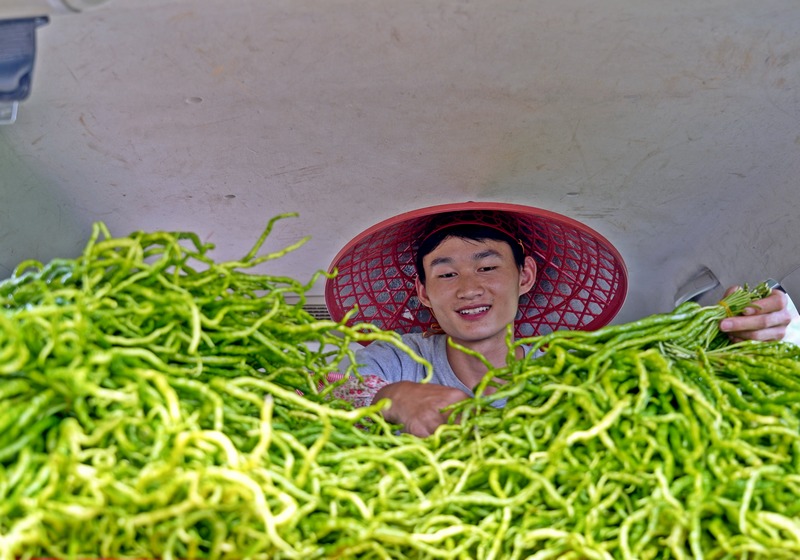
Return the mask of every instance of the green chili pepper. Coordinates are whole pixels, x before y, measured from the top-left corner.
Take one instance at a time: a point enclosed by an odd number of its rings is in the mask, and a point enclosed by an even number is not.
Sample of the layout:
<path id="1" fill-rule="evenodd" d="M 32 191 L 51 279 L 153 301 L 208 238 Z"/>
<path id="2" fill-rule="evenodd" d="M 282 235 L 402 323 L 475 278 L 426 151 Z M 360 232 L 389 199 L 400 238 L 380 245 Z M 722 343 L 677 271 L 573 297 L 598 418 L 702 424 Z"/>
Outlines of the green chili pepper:
<path id="1" fill-rule="evenodd" d="M 671 312 L 590 332 L 558 332 L 509 344 L 507 366 L 489 370 L 471 398 L 452 407 L 453 421 L 425 440 L 399 433 L 380 416 L 384 402 L 360 410 L 334 398 L 326 378 L 346 356 L 354 362 L 350 343 L 382 340 L 395 345 L 432 370 L 394 335 L 369 326 L 316 320 L 301 308 L 317 277 L 306 283 L 257 271 L 306 241 L 260 255 L 274 225 L 288 214 L 271 219 L 251 250 L 240 260 L 219 263 L 209 256 L 213 247 L 188 232 L 139 232 L 117 239 L 98 223 L 79 258 L 23 262 L 0 291 L 0 560 L 22 557 L 279 558 L 618 558 L 707 557 L 791 558 L 800 551 L 800 399 L 800 351 L 784 344 L 728 344 L 716 324 L 767 293 L 765 286 L 737 291 L 717 306 L 683 305 Z M 519 343 L 544 351 L 542 358 L 515 360 Z"/>

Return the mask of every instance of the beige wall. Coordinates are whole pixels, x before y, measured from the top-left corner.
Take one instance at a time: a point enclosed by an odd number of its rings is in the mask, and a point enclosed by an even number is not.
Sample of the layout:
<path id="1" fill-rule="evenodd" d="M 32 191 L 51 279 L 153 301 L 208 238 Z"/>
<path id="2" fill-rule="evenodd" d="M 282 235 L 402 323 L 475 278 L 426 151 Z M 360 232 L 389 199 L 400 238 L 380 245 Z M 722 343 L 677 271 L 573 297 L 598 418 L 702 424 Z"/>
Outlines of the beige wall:
<path id="1" fill-rule="evenodd" d="M 278 248 L 309 234 L 313 238 L 301 250 L 273 264 L 272 271 L 305 280 L 328 263 L 349 238 L 382 219 L 417 207 L 464 200 L 493 200 L 535 205 L 581 220 L 613 241 L 628 262 L 631 287 L 619 321 L 670 308 L 680 286 L 705 265 L 725 284 L 780 278 L 800 265 L 800 184 L 800 4 L 793 0 L 430 1 L 113 0 L 98 9 L 74 15 L 56 15 L 40 30 L 32 96 L 21 105 L 17 123 L 0 128 L 0 276 L 7 275 L 20 259 L 77 255 L 94 221 L 103 220 L 117 235 L 138 229 L 188 229 L 217 244 L 219 259 L 244 256 L 270 216 L 295 210 L 301 216 L 278 224 L 270 248 Z"/>

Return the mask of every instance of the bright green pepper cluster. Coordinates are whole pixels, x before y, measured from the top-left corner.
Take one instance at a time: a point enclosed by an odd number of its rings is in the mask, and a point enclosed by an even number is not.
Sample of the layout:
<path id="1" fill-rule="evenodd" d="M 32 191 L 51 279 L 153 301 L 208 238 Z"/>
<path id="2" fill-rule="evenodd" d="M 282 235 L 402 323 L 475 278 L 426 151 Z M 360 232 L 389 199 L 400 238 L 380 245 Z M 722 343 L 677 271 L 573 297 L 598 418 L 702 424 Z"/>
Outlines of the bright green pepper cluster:
<path id="1" fill-rule="evenodd" d="M 332 397 L 326 380 L 357 341 L 386 340 L 402 346 L 398 335 L 313 318 L 301 308 L 309 285 L 257 271 L 299 244 L 265 256 L 257 256 L 278 217 L 271 220 L 251 252 L 240 261 L 217 263 L 208 255 L 212 247 L 189 233 L 139 233 L 116 239 L 99 223 L 80 258 L 23 264 L 0 288 L 0 558 L 410 558 L 627 558 L 795 558 L 800 546 L 800 351 L 790 344 L 729 343 L 715 328 L 720 318 L 763 296 L 765 288 L 739 290 L 719 306 L 685 305 L 670 313 L 590 332 L 561 332 L 509 344 L 509 357 L 518 344 L 529 344 L 545 354 L 490 370 L 474 397 L 453 407 L 453 421 L 425 440 L 399 433 L 378 414 L 384 402 L 360 410 Z"/>

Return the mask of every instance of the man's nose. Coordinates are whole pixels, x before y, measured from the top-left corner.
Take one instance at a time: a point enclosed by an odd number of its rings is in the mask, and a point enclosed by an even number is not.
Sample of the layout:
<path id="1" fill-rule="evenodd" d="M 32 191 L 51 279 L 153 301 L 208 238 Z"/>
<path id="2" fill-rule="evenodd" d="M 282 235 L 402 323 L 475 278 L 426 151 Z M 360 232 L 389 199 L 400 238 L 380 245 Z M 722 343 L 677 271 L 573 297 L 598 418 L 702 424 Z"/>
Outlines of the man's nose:
<path id="1" fill-rule="evenodd" d="M 479 279 L 475 275 L 463 274 L 459 277 L 459 282 L 457 295 L 461 298 L 473 298 L 482 295 L 483 291 L 483 286 Z"/>

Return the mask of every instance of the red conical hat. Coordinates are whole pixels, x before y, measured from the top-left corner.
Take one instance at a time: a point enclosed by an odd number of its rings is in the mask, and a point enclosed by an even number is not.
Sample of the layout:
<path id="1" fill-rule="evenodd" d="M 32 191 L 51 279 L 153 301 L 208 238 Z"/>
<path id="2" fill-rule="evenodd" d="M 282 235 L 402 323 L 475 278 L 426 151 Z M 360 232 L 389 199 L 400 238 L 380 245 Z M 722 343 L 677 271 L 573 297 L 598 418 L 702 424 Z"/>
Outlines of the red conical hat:
<path id="1" fill-rule="evenodd" d="M 523 244 L 526 255 L 532 255 L 537 265 L 537 278 L 533 288 L 521 297 L 514 331 L 518 338 L 541 335 L 560 329 L 593 330 L 608 324 L 621 308 L 627 291 L 627 273 L 622 257 L 610 242 L 589 227 L 563 215 L 529 206 L 488 202 L 469 202 L 423 208 L 388 219 L 369 228 L 349 242 L 335 257 L 329 269 L 338 273 L 326 282 L 325 299 L 332 319 L 339 320 L 356 305 L 358 310 L 347 324 L 369 322 L 383 329 L 403 333 L 428 331 L 432 322 L 431 312 L 417 300 L 414 280 L 416 275 L 414 262 L 417 244 L 423 234 L 431 229 L 432 224 L 476 223 L 502 230 Z"/>

